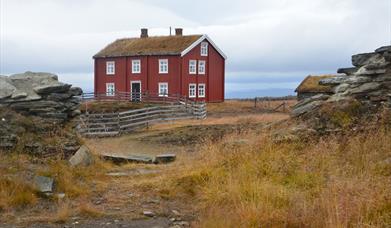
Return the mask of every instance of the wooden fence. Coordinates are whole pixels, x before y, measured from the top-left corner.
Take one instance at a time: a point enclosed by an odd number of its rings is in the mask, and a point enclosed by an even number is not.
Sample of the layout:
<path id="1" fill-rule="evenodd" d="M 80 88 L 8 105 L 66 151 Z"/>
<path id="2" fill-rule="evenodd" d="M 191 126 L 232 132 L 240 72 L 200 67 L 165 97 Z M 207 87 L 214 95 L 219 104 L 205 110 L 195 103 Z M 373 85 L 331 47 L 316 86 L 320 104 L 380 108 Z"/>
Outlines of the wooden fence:
<path id="1" fill-rule="evenodd" d="M 146 108 L 114 113 L 97 113 L 91 114 L 87 113 L 80 116 L 78 127 L 78 131 L 85 136 L 114 136 L 122 133 L 131 132 L 137 129 L 137 128 L 146 127 L 154 123 L 173 120 L 188 119 L 202 119 L 206 118 L 206 103 L 200 103 L 190 102 L 179 102 L 175 104 L 150 107 Z"/>
<path id="2" fill-rule="evenodd" d="M 269 97 L 255 97 L 254 100 L 254 108 L 257 109 L 257 108 L 260 109 L 271 112 L 289 112 L 292 104 L 288 101 L 294 101 L 294 99 L 285 99 Z"/>
<path id="3" fill-rule="evenodd" d="M 191 102 L 192 100 L 186 97 L 179 94 L 166 94 L 152 93 L 147 91 L 142 93 L 136 92 L 131 93 L 129 92 L 121 92 L 117 91 L 112 94 L 106 93 L 84 93 L 79 97 L 82 102 L 91 101 L 127 101 L 134 102 L 157 103 L 168 103 L 187 102 Z"/>

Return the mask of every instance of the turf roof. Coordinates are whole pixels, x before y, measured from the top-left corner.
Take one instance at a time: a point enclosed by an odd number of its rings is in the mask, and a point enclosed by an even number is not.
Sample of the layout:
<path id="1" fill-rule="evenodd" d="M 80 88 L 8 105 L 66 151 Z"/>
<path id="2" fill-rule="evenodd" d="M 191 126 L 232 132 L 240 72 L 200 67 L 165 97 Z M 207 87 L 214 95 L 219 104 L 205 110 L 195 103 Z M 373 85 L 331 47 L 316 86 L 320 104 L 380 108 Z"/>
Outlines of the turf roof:
<path id="1" fill-rule="evenodd" d="M 310 75 L 306 77 L 297 88 L 295 91 L 300 93 L 309 92 L 322 93 L 326 93 L 331 92 L 331 87 L 329 86 L 319 85 L 319 81 L 322 79 L 335 77 L 337 75 L 324 75 L 316 76 Z"/>
<path id="2" fill-rule="evenodd" d="M 103 49 L 94 56 L 94 58 L 107 57 L 135 56 L 146 55 L 178 55 L 188 47 L 199 39 L 203 35 L 190 35 L 186 36 L 159 36 L 143 38 L 129 38 L 119 39 L 110 44 Z"/>

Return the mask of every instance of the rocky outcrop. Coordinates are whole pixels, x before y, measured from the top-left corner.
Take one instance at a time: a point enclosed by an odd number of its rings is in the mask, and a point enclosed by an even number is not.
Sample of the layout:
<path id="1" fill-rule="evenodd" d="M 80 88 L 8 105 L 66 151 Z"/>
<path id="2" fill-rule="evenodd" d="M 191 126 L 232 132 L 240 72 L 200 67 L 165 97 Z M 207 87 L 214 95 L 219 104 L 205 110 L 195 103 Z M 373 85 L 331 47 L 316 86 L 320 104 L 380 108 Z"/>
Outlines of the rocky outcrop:
<path id="1" fill-rule="evenodd" d="M 380 109 L 391 107 L 391 46 L 386 46 L 378 49 L 374 52 L 354 55 L 352 57 L 352 68 L 342 68 L 337 71 L 342 74 L 332 78 L 327 78 L 319 81 L 319 85 L 326 85 L 332 87 L 333 94 L 324 95 L 320 94 L 311 97 L 301 101 L 293 108 L 292 115 L 297 119 L 313 121 L 306 121 L 313 123 L 311 127 L 320 127 L 327 130 L 334 130 L 336 126 L 341 127 L 346 123 L 350 123 L 356 121 L 362 121 L 356 116 L 367 117 L 379 112 Z M 319 121 L 326 118 L 329 123 L 319 124 Z M 337 124 L 330 125 L 333 121 Z"/>
<path id="2" fill-rule="evenodd" d="M 59 82 L 57 75 L 49 73 L 26 72 L 21 74 L 15 74 L 8 77 L 6 76 L 0 76 L 0 107 L 8 107 L 21 113 L 25 114 L 34 115 L 61 122 L 65 121 L 79 113 L 78 109 L 79 105 L 79 99 L 74 96 L 82 95 L 82 90 L 65 83 Z"/>

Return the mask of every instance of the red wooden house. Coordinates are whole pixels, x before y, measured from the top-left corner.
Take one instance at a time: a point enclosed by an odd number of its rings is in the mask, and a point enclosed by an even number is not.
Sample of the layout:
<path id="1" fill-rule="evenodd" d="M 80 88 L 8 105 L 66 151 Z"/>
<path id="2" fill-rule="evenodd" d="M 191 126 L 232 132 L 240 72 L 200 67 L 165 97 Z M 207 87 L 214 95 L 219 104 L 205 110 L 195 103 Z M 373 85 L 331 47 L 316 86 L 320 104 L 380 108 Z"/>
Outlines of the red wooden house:
<path id="1" fill-rule="evenodd" d="M 96 94 L 106 94 L 106 96 L 114 96 L 116 92 L 129 92 L 133 94 L 146 92 L 163 96 L 167 96 L 167 94 L 179 94 L 198 101 L 215 102 L 224 102 L 225 55 L 207 35 L 182 35 L 182 29 L 175 29 L 176 34 L 173 36 L 164 36 L 148 37 L 148 29 L 141 29 L 141 34 L 140 38 L 133 38 L 119 39 L 110 44 L 94 56 L 95 64 L 95 80 L 94 89 Z"/>

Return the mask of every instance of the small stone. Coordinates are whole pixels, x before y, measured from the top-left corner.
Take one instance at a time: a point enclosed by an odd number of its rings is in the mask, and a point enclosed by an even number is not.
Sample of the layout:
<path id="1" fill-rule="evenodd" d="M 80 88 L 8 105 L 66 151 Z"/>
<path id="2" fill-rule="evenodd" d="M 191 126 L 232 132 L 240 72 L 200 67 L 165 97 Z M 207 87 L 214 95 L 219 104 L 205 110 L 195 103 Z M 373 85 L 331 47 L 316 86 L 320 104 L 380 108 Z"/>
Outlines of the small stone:
<path id="1" fill-rule="evenodd" d="M 151 211 L 143 211 L 143 215 L 147 217 L 154 217 L 155 215 L 155 213 Z"/>
<path id="2" fill-rule="evenodd" d="M 58 199 L 62 199 L 65 198 L 65 193 L 60 193 L 56 194 L 56 195 Z"/>
<path id="3" fill-rule="evenodd" d="M 168 153 L 170 154 L 162 154 L 155 156 L 153 163 L 158 164 L 163 163 L 167 163 L 175 161 L 176 157 L 176 155 L 174 154 Z"/>
<path id="4" fill-rule="evenodd" d="M 177 216 L 181 215 L 179 211 L 175 210 L 172 210 L 172 213 Z"/>
<path id="5" fill-rule="evenodd" d="M 34 179 L 34 184 L 38 191 L 42 193 L 52 193 L 54 188 L 54 179 L 49 177 L 41 176 L 35 176 Z"/>
<path id="6" fill-rule="evenodd" d="M 83 166 L 87 166 L 92 164 L 93 163 L 93 159 L 92 155 L 87 147 L 83 145 L 83 146 L 79 148 L 79 149 L 69 160 L 69 162 L 72 167 L 80 165 Z"/>

